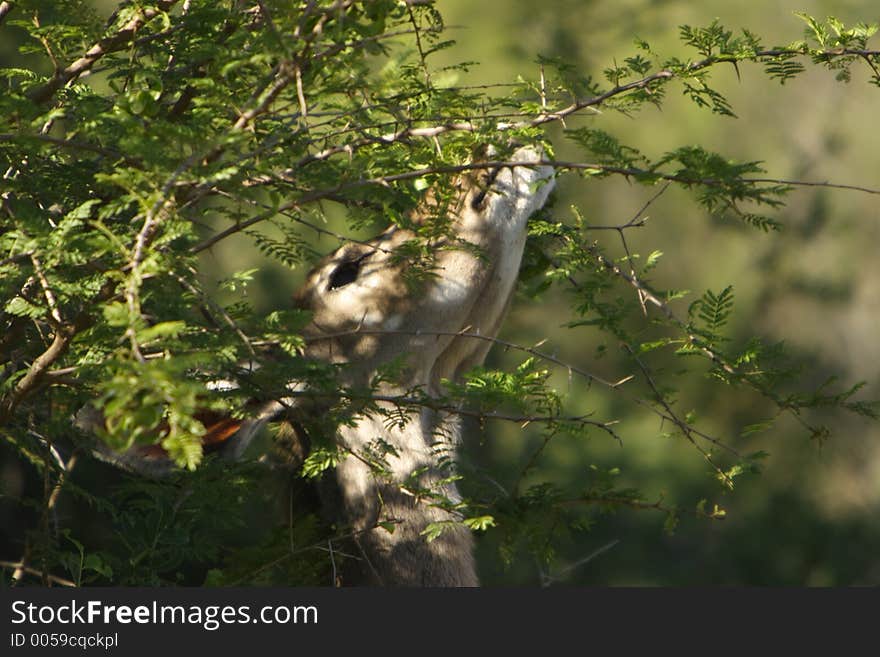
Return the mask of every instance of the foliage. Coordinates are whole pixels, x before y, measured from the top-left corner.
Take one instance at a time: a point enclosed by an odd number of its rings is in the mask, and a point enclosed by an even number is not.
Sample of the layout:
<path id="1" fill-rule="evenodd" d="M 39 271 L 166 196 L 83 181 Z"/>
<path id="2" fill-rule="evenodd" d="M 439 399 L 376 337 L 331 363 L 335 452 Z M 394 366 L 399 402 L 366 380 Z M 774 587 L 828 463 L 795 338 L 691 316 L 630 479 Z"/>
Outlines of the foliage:
<path id="1" fill-rule="evenodd" d="M 268 529 L 261 540 L 230 553 L 225 541 L 264 493 L 251 462 L 228 472 L 203 457 L 201 408 L 241 415 L 249 397 L 277 398 L 293 378 L 338 400 L 324 426 L 350 421 L 354 409 L 403 423 L 414 408 L 458 409 L 482 423 L 496 421 L 540 425 L 541 442 L 510 486 L 483 487 L 484 473 L 463 469 L 474 493 L 462 503 L 436 498 L 473 530 L 499 533 L 503 559 L 513 561 L 522 550 L 549 564 L 561 532 L 588 531 L 597 515 L 627 508 L 660 511 L 670 532 L 683 512 L 714 520 L 726 515 L 711 499 L 743 475 L 757 472 L 765 453 L 744 454 L 703 427 L 694 413 L 678 407 L 669 357 L 690 373 L 755 395 L 773 406 L 767 422 L 742 431 L 768 431 L 783 414 L 796 418 L 812 437 L 827 438 L 830 428 L 811 419 L 812 410 L 846 411 L 873 418 L 877 407 L 856 397 L 859 385 L 803 387 L 781 345 L 731 343 L 724 331 L 735 311 L 732 287 L 702 293 L 683 315 L 674 302 L 690 293 L 654 285 L 662 254 L 656 250 L 643 259 L 629 248 L 626 235 L 643 224 L 645 208 L 627 224 L 594 226 L 577 212 L 546 211 L 532 221 L 521 283 L 530 295 L 561 287 L 571 296 L 567 328 L 599 327 L 630 361 L 631 373 L 613 382 L 533 346 L 495 342 L 523 356 L 515 371 L 475 370 L 438 400 L 412 389 L 388 411 L 377 391 L 342 388 L 336 368 L 315 366 L 300 359 L 302 316 L 285 308 L 262 318 L 246 297 L 253 270 L 227 272 L 220 287 L 202 275 L 203 258 L 222 240 L 245 239 L 286 269 L 304 268 L 315 256 L 307 237 L 315 231 L 346 240 L 323 225 L 329 201 L 344 206 L 350 231 L 391 222 L 413 229 L 409 214 L 430 188 L 440 203 L 451 196 L 450 174 L 470 166 L 473 153 L 489 143 L 503 156 L 514 142 L 545 140 L 544 127 L 598 108 L 632 114 L 677 90 L 699 107 L 735 119 L 734 107 L 711 83 L 719 66 L 759 64 L 770 78 L 788 85 L 809 65 L 824 66 L 846 83 L 854 66 L 866 64 L 871 83 L 880 86 L 880 54 L 869 46 L 877 27 L 806 17 L 806 38 L 782 47 L 767 47 L 749 30 L 736 35 L 719 24 L 680 27 L 684 55 L 663 58 L 641 39 L 632 55 L 604 69 L 603 82 L 580 76 L 563 62 L 542 58 L 540 78 L 497 89 L 455 86 L 455 74 L 468 66 L 433 68 L 432 55 L 451 46 L 434 2 L 419 0 L 223 3 L 196 0 L 123 3 L 107 21 L 80 2 L 17 1 L 0 30 L 22 36 L 23 65 L 0 69 L 0 166 L 3 172 L 0 220 L 0 363 L 0 432 L 45 481 L 43 495 L 30 500 L 43 520 L 22 547 L 37 569 L 87 583 L 155 584 L 180 582 L 192 562 L 211 569 L 202 580 L 214 584 L 314 581 L 327 565 L 321 546 L 336 539 L 341 528 L 324 528 L 313 513 Z M 565 490 L 535 474 L 550 441 L 606 435 L 620 441 L 615 419 L 572 410 L 551 377 L 555 368 L 618 394 L 662 419 L 662 433 L 688 442 L 711 472 L 704 491 L 686 506 L 654 500 L 618 480 L 618 472 L 594 469 L 581 490 Z M 768 178 L 760 161 L 738 162 L 694 144 L 653 157 L 593 124 L 566 129 L 561 139 L 582 149 L 583 161 L 555 161 L 556 168 L 591 181 L 620 176 L 663 193 L 670 184 L 686 188 L 709 214 L 767 231 L 781 228 L 773 213 L 800 182 Z M 160 483 L 129 480 L 113 496 L 89 489 L 72 467 L 93 437 L 77 434 L 69 419 L 87 404 L 96 404 L 107 418 L 103 439 L 114 448 L 151 443 L 161 430 L 163 447 L 188 474 Z M 111 517 L 115 536 L 88 545 L 75 527 L 50 528 L 59 490 Z M 430 240 L 449 233 L 449 218 L 440 212 L 416 228 L 419 239 L 397 254 L 430 276 Z M 301 468 L 306 478 L 317 478 L 341 457 L 326 431 Z M 378 443 L 363 455 L 381 477 L 386 447 Z M 595 240 L 596 230 L 617 235 L 622 256 Z M 238 390 L 209 390 L 205 383 L 220 378 L 238 380 Z M 238 366 L 245 360 L 262 364 L 256 374 Z M 425 533 L 430 541 L 446 528 L 432 525 Z M 640 379 L 641 393 L 623 384 Z M 266 358 L 264 345 L 281 346 Z"/>

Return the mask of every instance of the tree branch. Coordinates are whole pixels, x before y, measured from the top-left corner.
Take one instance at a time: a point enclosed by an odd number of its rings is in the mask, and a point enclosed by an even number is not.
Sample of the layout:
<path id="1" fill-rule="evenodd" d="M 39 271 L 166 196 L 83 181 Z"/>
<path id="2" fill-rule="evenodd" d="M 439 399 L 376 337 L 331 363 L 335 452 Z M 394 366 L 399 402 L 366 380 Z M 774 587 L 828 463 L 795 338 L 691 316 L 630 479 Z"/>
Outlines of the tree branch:
<path id="1" fill-rule="evenodd" d="M 48 348 L 34 360 L 24 377 L 22 377 L 11 392 L 0 403 L 0 425 L 6 424 L 11 417 L 19 403 L 36 388 L 51 365 L 66 352 L 74 332 L 68 327 L 59 327 L 55 331 L 54 339 Z"/>
<path id="2" fill-rule="evenodd" d="M 804 56 L 814 54 L 807 51 L 790 49 L 759 50 L 746 59 L 732 56 L 721 56 L 711 57 L 689 64 L 682 73 L 665 69 L 626 84 L 618 85 L 607 91 L 589 98 L 575 101 L 560 110 L 542 113 L 535 117 L 514 121 L 497 123 L 497 129 L 502 130 L 540 126 L 550 122 L 561 121 L 572 115 L 589 108 L 596 108 L 611 99 L 629 92 L 648 88 L 657 83 L 661 83 L 708 68 L 719 63 L 735 63 L 746 60 L 756 61 L 760 59 L 791 55 Z M 392 143 L 412 137 L 432 138 L 450 132 L 463 131 L 474 132 L 479 129 L 479 125 L 471 121 L 457 121 L 422 127 L 409 127 L 374 138 L 366 138 L 353 143 L 328 148 L 301 158 L 291 169 L 295 170 L 312 162 L 325 160 L 335 155 L 354 152 L 360 148 L 374 144 L 378 141 Z M 844 49 L 840 48 L 816 53 L 831 58 L 846 56 L 857 56 L 862 58 L 877 72 L 872 60 L 880 57 L 880 50 Z"/>
<path id="3" fill-rule="evenodd" d="M 558 422 L 593 426 L 606 432 L 617 441 L 621 440 L 612 427 L 620 422 L 618 420 L 602 421 L 591 419 L 592 414 L 588 414 L 573 416 L 500 413 L 496 411 L 477 411 L 463 408 L 440 399 L 422 396 L 367 394 L 352 393 L 345 391 L 322 392 L 305 390 L 291 392 L 291 397 L 320 398 L 332 397 L 355 401 L 388 403 L 401 408 L 411 407 L 422 408 L 484 420 L 498 420 L 512 422 L 519 424 Z"/>
<path id="4" fill-rule="evenodd" d="M 62 586 L 74 588 L 77 586 L 73 581 L 47 573 L 43 573 L 42 571 L 28 566 L 22 561 L 16 562 L 4 561 L 0 561 L 0 568 L 11 570 L 15 572 L 25 573 L 39 577 L 45 577 L 49 582 Z"/>
<path id="5" fill-rule="evenodd" d="M 719 439 L 705 433 L 681 419 L 669 407 L 664 411 L 645 399 L 628 393 L 621 387 L 632 379 L 633 375 L 625 377 L 615 382 L 610 381 L 535 348 L 529 347 L 494 337 L 466 331 L 453 332 L 431 331 L 410 331 L 375 329 L 365 329 L 360 327 L 352 330 L 303 339 L 308 343 L 355 335 L 415 335 L 460 337 L 487 342 L 512 350 L 523 352 L 559 366 L 568 371 L 569 375 L 576 374 L 588 381 L 598 383 L 625 396 L 630 400 L 657 415 L 662 419 L 686 427 L 687 431 L 728 452 L 738 458 L 743 458 L 739 452 Z M 254 342 L 255 346 L 261 346 L 266 343 Z"/>
<path id="6" fill-rule="evenodd" d="M 146 8 L 139 14 L 130 19 L 127 23 L 114 33 L 101 39 L 86 52 L 82 57 L 63 69 L 58 70 L 48 82 L 30 91 L 28 95 L 33 102 L 40 104 L 48 102 L 60 88 L 90 71 L 97 61 L 106 55 L 123 49 L 133 40 L 137 32 L 149 21 L 161 13 L 168 12 L 179 0 L 157 0 L 155 8 L 150 7 Z"/>
<path id="7" fill-rule="evenodd" d="M 722 187 L 725 181 L 711 178 L 696 178 L 674 174 L 659 173 L 652 170 L 593 163 L 547 160 L 530 162 L 500 161 L 494 160 L 457 165 L 429 167 L 393 174 L 349 181 L 328 189 L 305 192 L 301 197 L 237 223 L 204 240 L 191 248 L 190 253 L 195 254 L 210 248 L 220 241 L 230 236 L 276 215 L 327 198 L 338 200 L 344 192 L 370 185 L 384 185 L 389 183 L 421 178 L 428 175 L 461 173 L 467 171 L 506 167 L 527 167 L 550 166 L 560 170 L 585 170 L 641 178 L 648 178 L 686 185 L 701 185 L 711 187 Z M 741 182 L 747 183 L 829 188 L 856 191 L 880 196 L 880 189 L 826 182 L 803 181 L 767 178 L 742 178 Z M 275 182 L 290 184 L 294 182 L 283 174 L 276 179 L 260 178 L 250 182 L 251 186 L 266 185 Z"/>
<path id="8" fill-rule="evenodd" d="M 427 167 L 394 174 L 350 181 L 328 190 L 336 194 L 350 189 L 368 185 L 388 183 L 421 178 L 428 175 L 461 173 L 466 171 L 509 167 L 532 167 L 549 166 L 559 170 L 583 170 L 629 177 L 673 182 L 685 185 L 699 185 L 711 187 L 723 186 L 724 181 L 716 178 L 700 178 L 659 172 L 655 170 L 595 163 L 553 160 L 523 161 L 489 160 L 458 165 Z M 739 182 L 751 184 L 769 184 L 798 187 L 817 187 L 857 191 L 874 195 L 880 195 L 880 189 L 867 187 L 818 181 L 805 181 L 771 178 L 740 178 Z M 264 178 L 259 179 L 258 183 L 264 185 L 270 182 L 283 182 L 289 184 L 293 182 L 286 174 L 292 174 L 294 170 L 288 170 L 275 180 Z M 311 193 L 312 200 L 323 198 L 324 192 L 316 191 Z"/>
<path id="9" fill-rule="evenodd" d="M 554 121 L 560 121 L 573 114 L 591 107 L 597 107 L 614 97 L 631 91 L 649 88 L 652 84 L 669 80 L 679 77 L 683 74 L 691 74 L 721 63 L 737 63 L 741 61 L 757 61 L 763 58 L 774 58 L 787 55 L 814 56 L 825 56 L 831 58 L 846 56 L 858 56 L 866 59 L 880 57 L 880 51 L 843 48 L 822 51 L 815 53 L 799 49 L 788 49 L 782 48 L 756 51 L 747 57 L 725 56 L 712 56 L 687 65 L 681 73 L 669 69 L 665 69 L 626 84 L 617 86 L 592 98 L 574 102 L 566 108 L 545 114 L 529 121 L 513 124 L 509 127 L 533 127 Z"/>

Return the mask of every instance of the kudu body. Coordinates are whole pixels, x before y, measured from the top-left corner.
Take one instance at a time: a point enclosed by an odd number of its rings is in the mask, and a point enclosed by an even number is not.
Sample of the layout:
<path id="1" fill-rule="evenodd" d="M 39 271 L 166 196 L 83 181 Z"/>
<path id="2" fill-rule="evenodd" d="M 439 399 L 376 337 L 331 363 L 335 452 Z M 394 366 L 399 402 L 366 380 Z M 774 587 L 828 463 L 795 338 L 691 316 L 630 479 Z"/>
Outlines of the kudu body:
<path id="1" fill-rule="evenodd" d="M 297 305 L 311 311 L 313 317 L 304 331 L 307 358 L 333 363 L 346 363 L 346 387 L 365 387 L 383 365 L 399 361 L 403 374 L 393 383 L 383 383 L 377 392 L 380 398 L 398 397 L 416 390 L 433 397 L 441 394 L 443 380 L 458 380 L 465 371 L 483 363 L 492 342 L 455 334 L 465 333 L 496 336 L 513 295 L 525 242 L 528 218 L 543 205 L 554 184 L 551 167 L 531 165 L 478 170 L 461 176 L 452 210 L 452 227 L 457 242 L 436 243 L 433 273 L 418 286 L 416 295 L 405 279 L 406 261 L 395 257 L 395 248 L 415 235 L 395 226 L 368 243 L 347 243 L 315 267 L 296 296 Z M 360 583 L 399 586 L 476 586 L 478 582 L 472 554 L 472 537 L 468 529 L 457 523 L 429 543 L 421 533 L 431 523 L 456 519 L 428 496 L 411 494 L 413 487 L 455 502 L 459 493 L 449 479 L 459 434 L 459 419 L 452 411 L 425 408 L 411 413 L 405 422 L 391 423 L 379 415 L 359 414 L 351 425 L 338 428 L 336 437 L 344 455 L 335 469 L 336 521 L 350 528 L 361 554 L 362 577 Z M 263 422 L 278 415 L 295 401 L 271 402 L 241 428 L 234 451 L 239 452 Z M 364 458 L 357 457 L 379 440 L 385 447 L 385 472 L 378 477 Z M 509 163 L 534 163 L 542 159 L 540 150 L 525 146 L 514 153 Z"/>

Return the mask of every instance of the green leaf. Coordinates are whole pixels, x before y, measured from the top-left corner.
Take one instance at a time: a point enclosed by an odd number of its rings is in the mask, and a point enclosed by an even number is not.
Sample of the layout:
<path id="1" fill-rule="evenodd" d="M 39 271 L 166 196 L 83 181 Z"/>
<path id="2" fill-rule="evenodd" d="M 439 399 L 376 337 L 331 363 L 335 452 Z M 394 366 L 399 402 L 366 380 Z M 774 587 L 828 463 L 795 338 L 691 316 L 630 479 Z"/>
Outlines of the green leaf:
<path id="1" fill-rule="evenodd" d="M 162 322 L 146 328 L 137 331 L 137 339 L 143 346 L 152 341 L 163 338 L 171 337 L 175 337 L 186 330 L 186 322 L 177 320 L 179 321 L 172 321 Z"/>
<path id="2" fill-rule="evenodd" d="M 94 553 L 89 553 L 85 558 L 83 562 L 83 570 L 90 570 L 97 573 L 109 580 L 113 577 L 113 567 L 107 563 L 98 555 Z"/>
<path id="3" fill-rule="evenodd" d="M 130 317 L 129 309 L 126 305 L 120 302 L 111 302 L 101 308 L 105 319 L 109 326 L 118 327 L 128 326 Z"/>
<path id="4" fill-rule="evenodd" d="M 491 527 L 497 526 L 494 517 L 489 515 L 484 515 L 464 519 L 462 522 L 466 527 L 476 531 L 484 531 Z"/>
<path id="5" fill-rule="evenodd" d="M 14 316 L 36 318 L 44 315 L 45 310 L 39 306 L 33 304 L 18 295 L 9 300 L 5 306 L 5 311 Z"/>
<path id="6" fill-rule="evenodd" d="M 449 530 L 457 524 L 453 521 L 440 521 L 429 523 L 420 533 L 421 537 L 423 535 L 428 543 L 432 542 L 441 536 L 444 532 Z"/>

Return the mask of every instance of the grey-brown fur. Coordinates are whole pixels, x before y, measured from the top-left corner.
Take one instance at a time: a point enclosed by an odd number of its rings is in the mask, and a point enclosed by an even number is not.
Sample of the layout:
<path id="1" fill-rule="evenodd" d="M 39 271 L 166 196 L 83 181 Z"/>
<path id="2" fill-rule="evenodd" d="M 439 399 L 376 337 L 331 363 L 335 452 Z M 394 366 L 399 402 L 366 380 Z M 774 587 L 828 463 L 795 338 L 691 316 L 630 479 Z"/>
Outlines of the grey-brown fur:
<path id="1" fill-rule="evenodd" d="M 426 281 L 420 294 L 413 295 L 404 281 L 402 267 L 391 255 L 397 245 L 414 236 L 395 227 L 369 245 L 348 244 L 324 260 L 310 275 L 298 296 L 298 303 L 314 312 L 314 319 L 306 330 L 309 357 L 353 365 L 350 384 L 365 384 L 381 365 L 405 354 L 405 380 L 379 390 L 382 396 L 397 397 L 416 387 L 436 397 L 441 391 L 441 380 L 456 380 L 466 371 L 483 362 L 491 343 L 454 334 L 464 332 L 496 336 L 514 290 L 524 244 L 527 218 L 543 204 L 553 185 L 550 167 L 506 167 L 491 173 L 491 185 L 487 190 L 478 176 L 461 178 L 453 226 L 457 237 L 478 248 L 437 248 L 435 277 Z M 459 429 L 456 415 L 424 409 L 403 426 L 384 427 L 382 417 L 361 417 L 356 427 L 342 427 L 337 434 L 342 447 L 357 455 L 379 436 L 397 452 L 387 457 L 392 480 L 379 481 L 361 459 L 348 455 L 335 470 L 343 519 L 351 526 L 362 554 L 363 573 L 368 583 L 402 586 L 476 586 L 478 582 L 472 554 L 472 535 L 459 524 L 429 543 L 421 533 L 429 523 L 457 519 L 427 499 L 414 497 L 403 485 L 413 471 L 424 469 L 417 486 L 453 500 L 459 496 L 454 484 L 439 484 L 451 473 L 439 463 L 454 461 Z M 330 290 L 342 266 L 359 261 L 357 280 Z M 541 158 L 536 148 L 522 148 L 513 155 L 513 161 L 533 162 Z M 380 522 L 394 522 L 394 532 L 376 526 Z"/>

